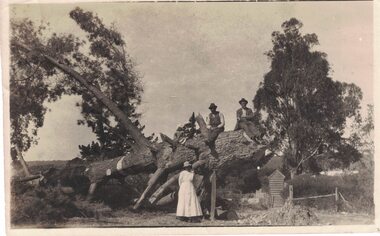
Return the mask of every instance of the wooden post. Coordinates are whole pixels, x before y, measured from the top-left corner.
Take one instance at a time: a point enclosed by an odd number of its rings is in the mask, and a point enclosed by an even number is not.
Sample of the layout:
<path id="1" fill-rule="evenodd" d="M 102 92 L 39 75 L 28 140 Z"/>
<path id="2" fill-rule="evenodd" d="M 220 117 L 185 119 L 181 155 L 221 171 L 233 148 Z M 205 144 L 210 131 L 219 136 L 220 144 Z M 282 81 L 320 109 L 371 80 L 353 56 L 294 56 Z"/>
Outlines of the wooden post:
<path id="1" fill-rule="evenodd" d="M 340 211 L 339 210 L 339 200 L 338 189 L 336 186 L 335 191 L 335 198 L 336 212 Z"/>
<path id="2" fill-rule="evenodd" d="M 289 185 L 289 200 L 292 205 L 293 203 L 293 185 Z"/>
<path id="3" fill-rule="evenodd" d="M 216 174 L 214 169 L 213 171 L 210 179 L 211 181 L 211 208 L 210 217 L 211 221 L 214 221 L 215 219 L 216 200 Z"/>
<path id="4" fill-rule="evenodd" d="M 293 179 L 295 175 L 295 173 L 296 171 L 292 169 L 290 172 L 290 176 L 291 174 L 290 179 Z"/>
<path id="5" fill-rule="evenodd" d="M 89 201 L 92 200 L 93 196 L 94 193 L 97 187 L 98 183 L 94 182 L 93 184 L 92 182 L 89 188 L 89 191 L 87 196 L 87 200 Z"/>

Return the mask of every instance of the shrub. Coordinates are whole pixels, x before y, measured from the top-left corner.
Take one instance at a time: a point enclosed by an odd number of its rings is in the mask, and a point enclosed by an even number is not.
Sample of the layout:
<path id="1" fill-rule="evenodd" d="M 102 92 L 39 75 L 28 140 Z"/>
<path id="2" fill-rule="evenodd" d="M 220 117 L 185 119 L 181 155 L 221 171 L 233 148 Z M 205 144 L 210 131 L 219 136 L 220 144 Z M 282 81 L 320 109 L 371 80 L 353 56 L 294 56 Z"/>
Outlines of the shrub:
<path id="1" fill-rule="evenodd" d="M 80 216 L 79 210 L 71 200 L 70 198 L 62 194 L 55 188 L 49 188 L 45 189 L 37 186 L 35 189 L 25 188 L 28 191 L 12 191 L 16 194 L 12 194 L 11 221 L 12 225 L 50 225 L 65 221 L 68 218 Z M 19 183 L 16 188 L 21 189 Z"/>
<path id="2" fill-rule="evenodd" d="M 74 202 L 74 198 L 63 194 L 58 188 L 48 187 L 30 186 L 32 185 L 26 183 L 12 182 L 11 185 L 11 222 L 12 226 L 32 226 L 37 227 L 41 226 L 50 227 L 58 223 L 66 222 L 68 218 L 77 217 L 82 217 L 84 216 L 91 217 L 93 214 L 92 210 L 87 208 L 83 209 L 77 206 Z"/>

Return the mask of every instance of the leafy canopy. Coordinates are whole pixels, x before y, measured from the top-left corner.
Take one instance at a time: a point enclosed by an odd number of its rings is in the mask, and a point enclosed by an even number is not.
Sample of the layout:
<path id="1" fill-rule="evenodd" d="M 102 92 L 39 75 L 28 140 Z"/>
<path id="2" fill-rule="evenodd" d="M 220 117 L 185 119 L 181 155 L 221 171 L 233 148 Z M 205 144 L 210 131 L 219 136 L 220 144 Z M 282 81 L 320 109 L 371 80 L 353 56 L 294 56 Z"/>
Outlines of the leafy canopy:
<path id="1" fill-rule="evenodd" d="M 11 47 L 10 74 L 10 112 L 12 157 L 15 158 L 16 147 L 21 152 L 25 152 L 34 144 L 38 142 L 37 133 L 38 128 L 42 127 L 44 122 L 44 115 L 47 113 L 46 102 L 53 102 L 60 98 L 64 93 L 70 94 L 70 89 L 67 88 L 67 79 L 64 75 L 59 73 L 49 64 L 44 61 L 38 54 L 28 53 L 18 50 L 14 47 Z M 74 39 L 73 35 L 62 36 L 58 42 L 56 34 L 47 40 L 44 36 L 44 32 L 46 29 L 47 25 L 43 25 L 36 27 L 33 22 L 27 19 L 17 21 L 11 21 L 11 30 L 12 34 L 11 41 L 23 42 L 41 52 L 48 52 L 50 55 L 55 54 L 59 55 L 62 59 L 73 50 L 77 50 L 81 43 Z M 56 44 L 62 44 L 62 46 L 56 48 Z"/>
<path id="2" fill-rule="evenodd" d="M 77 82 L 73 80 L 44 59 L 42 53 L 50 56 L 67 65 L 72 69 L 77 71 L 90 83 L 98 88 L 104 95 L 109 97 L 142 131 L 143 127 L 139 122 L 140 115 L 135 110 L 140 103 L 143 90 L 139 75 L 134 69 L 135 65 L 125 49 L 126 44 L 121 35 L 114 26 L 106 27 L 99 17 L 90 12 L 86 12 L 79 8 L 76 8 L 70 12 L 70 16 L 85 33 L 87 38 L 80 39 L 71 34 L 59 34 L 53 33 L 49 35 L 46 24 L 37 28 L 32 21 L 25 19 L 11 22 L 12 35 L 11 40 L 11 77 L 10 81 L 11 137 L 12 149 L 18 148 L 22 151 L 28 150 L 32 144 L 36 144 L 38 140 L 37 129 L 43 126 L 44 116 L 47 111 L 46 102 L 54 102 L 63 95 L 80 95 L 82 99 L 77 105 L 81 108 L 83 119 L 79 120 L 77 124 L 89 126 L 96 135 L 102 153 L 108 150 L 117 150 L 116 155 L 121 154 L 127 150 L 133 140 L 115 118 L 113 114 L 88 91 Z M 17 49 L 17 44 L 12 44 L 13 41 L 22 43 L 33 49 L 32 53 Z M 88 146 L 97 146 L 92 144 Z"/>
<path id="3" fill-rule="evenodd" d="M 302 172 L 302 167 L 307 167 L 311 170 L 318 171 L 315 159 L 323 157 L 322 153 L 335 153 L 333 158 L 339 158 L 337 154 L 349 151 L 353 155 L 345 156 L 341 163 L 347 164 L 359 158 L 358 153 L 342 138 L 347 118 L 358 115 L 362 96 L 360 88 L 355 85 L 334 81 L 330 76 L 330 67 L 325 53 L 313 50 L 313 47 L 319 44 L 317 34 L 308 34 L 302 35 L 300 31 L 303 25 L 299 20 L 293 18 L 282 23 L 282 32 L 276 31 L 272 33 L 273 48 L 266 53 L 271 62 L 271 67 L 269 72 L 265 74 L 264 79 L 254 97 L 254 106 L 260 112 L 264 111 L 268 114 L 263 120 L 269 135 L 273 137 L 273 145 L 285 152 L 286 168 L 295 168 Z"/>
<path id="4" fill-rule="evenodd" d="M 104 25 L 99 17 L 90 12 L 86 12 L 79 8 L 70 11 L 70 16 L 80 27 L 86 33 L 86 37 L 89 45 L 89 53 L 76 52 L 73 56 L 76 68 L 86 68 L 80 72 L 89 81 L 96 86 L 117 104 L 118 108 L 122 110 L 134 123 L 138 128 L 143 129 L 138 120 L 141 116 L 135 110 L 140 103 L 143 90 L 139 75 L 134 69 L 134 63 L 126 52 L 125 46 L 126 44 L 121 35 L 113 25 L 109 28 Z M 87 125 L 97 136 L 98 144 L 92 144 L 87 146 L 81 145 L 80 147 L 82 156 L 86 156 L 92 152 L 102 155 L 107 154 L 108 158 L 117 155 L 121 155 L 130 148 L 130 143 L 134 141 L 123 128 L 120 124 L 115 124 L 112 113 L 100 102 L 90 94 L 82 93 L 82 103 L 76 104 L 81 107 L 83 119 L 78 121 L 78 124 Z"/>

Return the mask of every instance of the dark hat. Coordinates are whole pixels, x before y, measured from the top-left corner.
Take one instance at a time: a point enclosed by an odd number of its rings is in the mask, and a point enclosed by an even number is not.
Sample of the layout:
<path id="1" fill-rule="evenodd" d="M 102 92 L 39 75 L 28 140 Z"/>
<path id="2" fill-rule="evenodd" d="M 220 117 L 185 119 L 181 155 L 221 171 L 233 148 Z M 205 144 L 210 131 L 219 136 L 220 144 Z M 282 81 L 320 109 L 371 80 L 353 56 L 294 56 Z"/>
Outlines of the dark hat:
<path id="1" fill-rule="evenodd" d="M 248 101 L 244 98 L 243 98 L 239 101 L 239 105 L 240 104 L 243 102 L 248 103 Z"/>
<path id="2" fill-rule="evenodd" d="M 209 107 L 209 109 L 216 108 L 218 107 L 213 103 L 211 103 Z"/>

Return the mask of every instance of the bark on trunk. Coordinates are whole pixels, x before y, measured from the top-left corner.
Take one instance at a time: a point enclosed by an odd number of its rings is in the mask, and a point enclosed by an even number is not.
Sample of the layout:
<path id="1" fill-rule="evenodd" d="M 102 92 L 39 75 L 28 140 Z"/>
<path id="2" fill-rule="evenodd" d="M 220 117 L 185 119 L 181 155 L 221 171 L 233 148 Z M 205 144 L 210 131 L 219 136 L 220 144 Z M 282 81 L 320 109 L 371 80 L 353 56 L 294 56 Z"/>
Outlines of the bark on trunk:
<path id="1" fill-rule="evenodd" d="M 173 203 L 176 198 L 176 192 L 172 192 L 168 194 L 160 199 L 156 204 L 158 206 L 163 206 Z"/>
<path id="2" fill-rule="evenodd" d="M 195 119 L 198 124 L 200 128 L 200 130 L 203 136 L 204 135 L 207 139 L 208 135 L 208 132 L 207 125 L 202 116 L 203 115 L 198 114 L 195 118 Z"/>
<path id="3" fill-rule="evenodd" d="M 27 182 L 33 180 L 38 179 L 42 176 L 38 175 L 29 175 L 28 177 L 22 178 L 16 181 L 21 182 Z"/>
<path id="4" fill-rule="evenodd" d="M 156 171 L 150 179 L 147 187 L 141 195 L 140 197 L 134 206 L 133 209 L 138 209 L 146 198 L 146 197 L 152 190 L 158 181 L 163 175 L 165 173 L 165 169 L 161 168 L 160 168 L 156 170 Z"/>
<path id="5" fill-rule="evenodd" d="M 168 189 L 171 185 L 178 184 L 178 182 L 179 174 L 175 174 L 177 175 L 172 176 L 169 180 L 159 187 L 157 191 L 154 193 L 152 195 L 149 199 L 150 204 L 154 204 L 159 200 L 160 200 L 162 196 L 166 189 Z"/>
<path id="6" fill-rule="evenodd" d="M 18 161 L 20 162 L 25 173 L 26 177 L 31 176 L 31 173 L 27 165 L 27 164 L 24 159 L 22 153 L 19 149 L 20 148 L 16 147 L 17 157 Z"/>
<path id="7" fill-rule="evenodd" d="M 138 209 L 146 198 L 150 196 L 150 194 L 154 189 L 161 178 L 165 175 L 169 173 L 177 170 L 181 168 L 183 164 L 186 160 L 196 160 L 197 157 L 195 151 L 184 146 L 180 145 L 173 150 L 172 145 L 167 143 L 163 143 L 158 146 L 160 147 L 156 155 L 157 157 L 157 162 L 156 164 L 158 168 L 154 175 L 150 179 L 144 192 L 136 203 L 133 208 L 136 210 Z"/>

